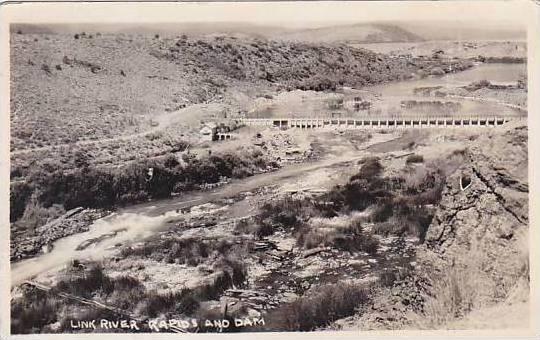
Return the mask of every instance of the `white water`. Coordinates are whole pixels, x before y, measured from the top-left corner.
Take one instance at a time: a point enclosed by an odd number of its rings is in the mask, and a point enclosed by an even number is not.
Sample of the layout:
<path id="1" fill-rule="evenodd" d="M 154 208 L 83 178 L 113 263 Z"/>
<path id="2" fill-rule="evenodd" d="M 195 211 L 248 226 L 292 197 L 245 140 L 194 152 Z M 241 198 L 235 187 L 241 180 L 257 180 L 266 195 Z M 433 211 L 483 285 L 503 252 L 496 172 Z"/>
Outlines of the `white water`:
<path id="1" fill-rule="evenodd" d="M 54 243 L 54 249 L 50 252 L 31 259 L 21 261 L 12 265 L 11 272 L 11 279 L 12 285 L 19 284 L 25 280 L 43 272 L 55 269 L 63 265 L 73 259 L 82 258 L 93 260 L 98 260 L 112 253 L 114 249 L 115 244 L 144 238 L 150 236 L 169 219 L 177 217 L 181 215 L 173 211 L 161 215 L 155 216 L 151 216 L 135 213 L 130 213 L 114 214 L 105 218 L 95 221 L 88 232 L 80 233 L 61 239 Z M 125 229 L 125 231 L 119 231 L 116 236 L 103 240 L 96 244 L 91 245 L 83 250 L 77 251 L 76 248 L 83 242 L 120 229 Z"/>

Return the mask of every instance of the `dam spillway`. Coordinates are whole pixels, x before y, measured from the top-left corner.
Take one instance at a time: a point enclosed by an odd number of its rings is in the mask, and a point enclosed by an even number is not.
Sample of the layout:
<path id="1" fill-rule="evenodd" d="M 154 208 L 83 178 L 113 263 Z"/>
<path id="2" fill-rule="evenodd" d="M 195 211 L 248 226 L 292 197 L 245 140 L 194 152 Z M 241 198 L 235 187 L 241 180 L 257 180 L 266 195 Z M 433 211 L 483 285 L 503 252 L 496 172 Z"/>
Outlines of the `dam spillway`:
<path id="1" fill-rule="evenodd" d="M 512 116 L 510 117 L 421 117 L 411 118 L 407 117 L 395 118 L 334 118 L 243 118 L 238 120 L 243 124 L 249 126 L 272 126 L 282 128 L 316 129 L 323 128 L 372 128 L 376 129 L 399 128 L 434 128 L 467 127 L 494 127 L 503 125 L 511 121 L 526 121 L 527 117 L 520 117 Z"/>

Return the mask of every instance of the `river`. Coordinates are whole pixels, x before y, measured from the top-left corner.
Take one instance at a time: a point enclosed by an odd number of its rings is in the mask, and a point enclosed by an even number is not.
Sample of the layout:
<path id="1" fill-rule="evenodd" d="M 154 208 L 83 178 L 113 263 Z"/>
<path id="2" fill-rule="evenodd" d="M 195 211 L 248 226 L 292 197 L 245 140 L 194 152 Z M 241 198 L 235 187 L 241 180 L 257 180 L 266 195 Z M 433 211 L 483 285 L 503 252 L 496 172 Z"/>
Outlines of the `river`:
<path id="1" fill-rule="evenodd" d="M 188 193 L 177 198 L 154 201 L 134 205 L 119 210 L 113 214 L 95 221 L 88 232 L 71 235 L 55 242 L 52 250 L 48 253 L 14 263 L 11 267 L 11 279 L 12 285 L 16 285 L 41 273 L 56 269 L 73 259 L 99 260 L 113 254 L 116 250 L 115 244 L 144 239 L 165 227 L 168 221 L 182 217 L 181 209 L 187 208 L 234 196 L 266 186 L 293 182 L 312 171 L 358 160 L 364 157 L 367 148 L 386 142 L 392 138 L 391 134 L 375 136 L 363 149 L 333 157 L 310 162 L 288 165 L 274 172 L 264 173 L 239 180 L 235 180 L 226 185 L 210 191 Z M 81 250 L 76 250 L 83 242 L 101 237 L 112 232 L 116 235 L 106 238 L 98 243 Z"/>
<path id="2" fill-rule="evenodd" d="M 130 206 L 95 222 L 88 232 L 73 235 L 59 240 L 55 243 L 51 252 L 12 264 L 11 269 L 11 285 L 16 285 L 41 273 L 57 269 L 72 259 L 81 258 L 92 260 L 98 260 L 111 255 L 115 252 L 114 245 L 124 242 L 143 239 L 162 229 L 168 220 L 181 217 L 182 213 L 177 210 L 215 201 L 221 198 L 232 197 L 240 193 L 250 191 L 269 185 L 280 184 L 300 178 L 309 172 L 319 169 L 357 160 L 365 156 L 365 148 L 357 151 L 313 162 L 291 165 L 274 172 L 256 175 L 242 180 L 236 180 L 229 184 L 211 191 L 187 194 L 178 198 L 151 202 Z M 413 87 L 436 86 L 443 84 L 463 85 L 475 80 L 487 79 L 499 82 L 514 82 L 524 69 L 524 65 L 506 64 L 486 64 L 463 72 L 449 75 L 442 77 L 392 83 L 370 87 L 366 90 L 379 92 L 388 97 L 401 98 L 409 95 Z M 82 242 L 111 233 L 115 234 L 94 245 L 81 250 L 76 249 Z M 372 140 L 370 144 L 385 143 L 392 135 L 379 135 Z M 486 103 L 473 102 L 486 110 Z M 490 104 L 501 110 L 502 106 L 495 104 Z"/>
<path id="3" fill-rule="evenodd" d="M 268 105 L 256 109 L 251 113 L 251 117 L 258 118 L 266 118 L 291 116 L 302 117 L 319 117 L 326 116 L 331 112 L 338 112 L 345 116 L 359 118 L 367 115 L 396 116 L 414 116 L 426 114 L 433 116 L 451 115 L 488 116 L 518 116 L 523 115 L 523 111 L 515 107 L 502 105 L 493 100 L 486 100 L 480 101 L 470 98 L 431 98 L 414 94 L 413 89 L 419 87 L 435 87 L 439 86 L 453 88 L 464 86 L 478 80 L 487 80 L 495 84 L 515 84 L 522 75 L 527 73 L 527 64 L 511 64 L 493 63 L 476 65 L 472 68 L 461 72 L 447 74 L 442 76 L 431 76 L 421 79 L 400 81 L 370 86 L 359 89 L 348 89 L 345 93 L 345 98 L 358 96 L 364 98 L 364 94 L 369 93 L 373 95 L 365 98 L 372 103 L 371 109 L 357 111 L 350 107 L 345 107 L 337 109 L 329 109 L 329 103 L 339 97 L 334 94 L 322 93 L 307 96 L 305 92 L 299 91 L 294 91 Z M 459 107 L 454 107 L 446 111 L 437 110 L 433 107 L 405 109 L 401 107 L 401 102 L 406 100 L 427 101 L 440 100 L 446 102 L 458 103 Z"/>

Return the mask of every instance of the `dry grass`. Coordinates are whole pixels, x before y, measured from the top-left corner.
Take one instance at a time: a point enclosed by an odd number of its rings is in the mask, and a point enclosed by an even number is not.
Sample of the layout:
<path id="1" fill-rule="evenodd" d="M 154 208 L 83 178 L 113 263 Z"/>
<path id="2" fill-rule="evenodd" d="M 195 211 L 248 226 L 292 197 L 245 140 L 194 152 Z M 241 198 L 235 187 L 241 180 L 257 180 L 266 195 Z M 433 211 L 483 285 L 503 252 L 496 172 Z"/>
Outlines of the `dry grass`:
<path id="1" fill-rule="evenodd" d="M 309 249 L 323 246 L 327 246 L 346 251 L 364 251 L 370 254 L 375 254 L 378 249 L 379 243 L 378 239 L 371 234 L 366 232 L 363 226 L 364 218 L 351 218 L 351 216 L 337 218 L 318 218 L 311 220 L 296 232 L 296 236 L 297 244 L 305 248 Z"/>
<path id="2" fill-rule="evenodd" d="M 414 327 L 424 329 L 437 329 L 452 328 L 467 318 L 473 312 L 478 312 L 498 305 L 503 309 L 514 302 L 516 294 L 520 296 L 522 300 L 528 301 L 529 281 L 529 253 L 527 232 L 519 234 L 517 243 L 520 247 L 515 259 L 515 267 L 521 269 L 508 281 L 515 283 L 511 285 L 501 285 L 497 278 L 489 275 L 483 269 L 487 263 L 492 262 L 483 252 L 473 251 L 463 255 L 464 264 L 457 265 L 433 278 L 433 285 L 430 291 L 430 295 L 426 300 L 423 313 L 417 314 L 412 317 Z M 489 320 L 489 324 L 495 325 L 505 320 Z M 471 324 L 469 319 L 465 324 Z"/>
<path id="3" fill-rule="evenodd" d="M 360 307 L 369 301 L 367 289 L 353 284 L 339 283 L 321 287 L 317 292 L 312 295 L 303 297 L 289 304 L 287 304 L 268 314 L 268 329 L 275 331 L 312 331 L 325 326 L 338 319 L 354 314 Z"/>
<path id="4" fill-rule="evenodd" d="M 40 291 L 36 291 L 26 293 L 29 298 L 13 301 L 11 305 L 11 333 L 16 334 L 25 334 L 38 332 L 45 326 L 57 321 L 58 314 L 62 307 L 61 303 L 58 299 L 51 297 Z"/>
<path id="5" fill-rule="evenodd" d="M 478 292 L 484 289 L 482 279 L 472 273 L 474 271 L 468 268 L 462 269 L 454 269 L 447 271 L 445 275 L 438 279 L 432 289 L 432 295 L 427 301 L 424 307 L 424 313 L 418 319 L 418 327 L 424 329 L 432 329 L 437 328 L 465 315 L 478 306 L 479 297 Z"/>

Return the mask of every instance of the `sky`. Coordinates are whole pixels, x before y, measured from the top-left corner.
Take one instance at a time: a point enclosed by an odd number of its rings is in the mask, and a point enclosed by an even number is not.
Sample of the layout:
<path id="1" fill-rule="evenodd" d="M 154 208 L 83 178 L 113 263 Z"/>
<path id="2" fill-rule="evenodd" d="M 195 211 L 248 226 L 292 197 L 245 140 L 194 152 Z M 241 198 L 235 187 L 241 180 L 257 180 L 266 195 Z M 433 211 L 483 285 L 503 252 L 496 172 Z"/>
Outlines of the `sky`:
<path id="1" fill-rule="evenodd" d="M 530 2 L 525 0 L 507 1 L 377 1 L 363 2 L 359 1 L 339 2 L 326 1 L 316 2 L 256 2 L 164 3 L 87 3 L 83 4 L 67 3 L 49 3 L 17 4 L 2 6 L 2 13 L 12 22 L 37 23 L 83 23 L 128 23 L 189 22 L 207 23 L 218 22 L 235 22 L 297 28 L 329 26 L 337 24 L 344 24 L 379 21 L 443 21 L 482 26 L 493 26 L 508 28 L 523 28 Z"/>

